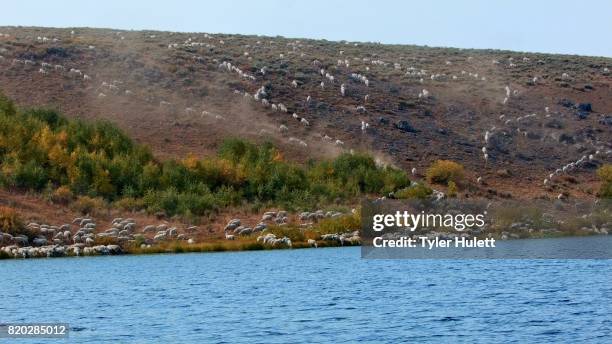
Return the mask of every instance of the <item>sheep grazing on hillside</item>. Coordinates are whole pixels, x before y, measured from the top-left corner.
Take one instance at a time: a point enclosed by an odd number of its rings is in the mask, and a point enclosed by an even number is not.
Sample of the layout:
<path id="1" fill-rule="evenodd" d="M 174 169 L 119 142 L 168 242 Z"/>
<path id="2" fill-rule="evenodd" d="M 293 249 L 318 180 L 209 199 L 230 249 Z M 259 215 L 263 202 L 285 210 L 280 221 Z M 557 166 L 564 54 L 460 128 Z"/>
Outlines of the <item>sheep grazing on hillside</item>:
<path id="1" fill-rule="evenodd" d="M 322 83 L 321 81 L 320 86 L 323 90 L 325 86 L 325 85 L 323 81 Z"/>
<path id="2" fill-rule="evenodd" d="M 287 113 L 288 111 L 288 110 L 284 104 L 279 104 L 278 106 L 281 111 Z"/>
<path id="3" fill-rule="evenodd" d="M 286 132 L 288 131 L 288 127 L 285 125 L 281 124 L 279 127 L 279 131 L 282 132 Z"/>
<path id="4" fill-rule="evenodd" d="M 430 94 L 428 90 L 424 89 L 419 93 L 418 98 L 428 98 Z"/>
<path id="5" fill-rule="evenodd" d="M 370 96 L 368 95 L 370 94 L 366 94 L 364 97 L 364 102 L 368 102 Z"/>
<path id="6" fill-rule="evenodd" d="M 346 88 L 345 84 L 341 84 L 341 88 L 340 89 L 342 97 L 344 97 L 346 94 Z"/>
<path id="7" fill-rule="evenodd" d="M 335 141 L 335 144 L 339 146 L 343 146 L 344 144 L 344 142 L 338 139 Z"/>
<path id="8" fill-rule="evenodd" d="M 47 71 L 45 69 L 41 68 L 39 69 L 39 73 L 40 73 L 44 75 L 48 74 L 47 73 Z"/>
<path id="9" fill-rule="evenodd" d="M 356 73 L 352 73 L 350 77 L 356 81 L 364 83 L 367 86 L 365 87 L 369 86 L 369 80 L 363 75 Z"/>
<path id="10" fill-rule="evenodd" d="M 298 139 L 294 137 L 290 137 L 288 141 L 291 143 L 296 143 L 304 147 L 307 147 L 307 143 L 302 140 Z"/>
<path id="11" fill-rule="evenodd" d="M 479 176 L 476 181 L 478 185 L 479 184 L 483 184 L 483 178 Z"/>
<path id="12" fill-rule="evenodd" d="M 272 104 L 271 106 L 272 110 L 276 112 L 278 110 L 278 106 L 276 104 Z"/>
<path id="13" fill-rule="evenodd" d="M 92 79 L 91 78 L 89 75 L 85 74 L 83 76 L 83 80 L 87 81 Z"/>
<path id="14" fill-rule="evenodd" d="M 361 128 L 362 132 L 365 132 L 368 127 L 369 129 L 369 124 L 367 122 L 363 121 L 361 121 Z"/>
<path id="15" fill-rule="evenodd" d="M 488 131 L 486 131 L 484 137 L 485 143 L 487 143 L 488 144 L 490 136 L 490 132 Z"/>
<path id="16" fill-rule="evenodd" d="M 309 121 L 304 118 L 302 118 L 301 117 L 300 122 L 306 126 L 309 126 L 310 125 Z"/>
<path id="17" fill-rule="evenodd" d="M 311 102 L 312 99 L 310 95 L 308 97 L 307 95 L 306 101 L 307 103 Z"/>
<path id="18" fill-rule="evenodd" d="M 414 166 L 411 170 L 411 174 L 414 176 L 416 176 L 417 172 L 417 170 Z"/>
<path id="19" fill-rule="evenodd" d="M 259 88 L 254 95 L 254 99 L 260 101 L 258 100 L 264 99 L 267 95 L 265 88 L 265 86 L 263 86 Z"/>
<path id="20" fill-rule="evenodd" d="M 293 80 L 291 84 L 294 88 L 297 88 L 298 87 L 298 83 L 297 80 Z"/>

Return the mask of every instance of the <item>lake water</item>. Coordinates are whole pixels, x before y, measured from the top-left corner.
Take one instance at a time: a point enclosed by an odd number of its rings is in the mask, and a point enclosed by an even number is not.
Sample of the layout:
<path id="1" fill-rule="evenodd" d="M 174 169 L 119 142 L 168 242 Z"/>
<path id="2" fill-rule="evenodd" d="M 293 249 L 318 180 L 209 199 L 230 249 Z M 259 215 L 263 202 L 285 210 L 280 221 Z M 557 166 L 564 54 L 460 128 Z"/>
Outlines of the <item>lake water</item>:
<path id="1" fill-rule="evenodd" d="M 14 341 L 21 343 L 101 343 L 230 343 L 373 342 L 453 342 L 572 342 L 581 341 L 609 343 L 612 336 L 612 260 L 372 260 L 360 258 L 360 248 L 354 247 L 250 252 L 19 260 L 0 261 L 0 322 L 68 322 L 72 329 L 68 339 L 57 340 L 43 339 Z"/>

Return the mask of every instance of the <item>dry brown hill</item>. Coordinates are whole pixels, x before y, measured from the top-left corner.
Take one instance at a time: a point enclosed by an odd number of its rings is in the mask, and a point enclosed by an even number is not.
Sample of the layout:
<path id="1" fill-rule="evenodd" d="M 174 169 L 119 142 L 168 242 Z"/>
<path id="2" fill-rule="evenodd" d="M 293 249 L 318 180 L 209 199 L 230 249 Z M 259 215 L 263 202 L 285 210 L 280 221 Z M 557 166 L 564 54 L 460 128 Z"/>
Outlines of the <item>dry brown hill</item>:
<path id="1" fill-rule="evenodd" d="M 0 27 L 0 89 L 23 106 L 43 106 L 56 108 L 72 117 L 108 119 L 118 124 L 140 142 L 148 143 L 159 156 L 183 156 L 188 153 L 209 154 L 225 136 L 235 136 L 256 140 L 271 139 L 293 159 L 321 158 L 349 149 L 368 151 L 383 160 L 408 170 L 416 168 L 417 176 L 435 159 L 452 159 L 465 165 L 473 182 L 480 176 L 486 183 L 480 192 L 510 192 L 516 197 L 558 194 L 563 191 L 578 197 L 591 197 L 596 184 L 595 168 L 612 158 L 612 59 L 486 50 L 470 50 L 250 36 L 77 28 L 71 29 Z"/>

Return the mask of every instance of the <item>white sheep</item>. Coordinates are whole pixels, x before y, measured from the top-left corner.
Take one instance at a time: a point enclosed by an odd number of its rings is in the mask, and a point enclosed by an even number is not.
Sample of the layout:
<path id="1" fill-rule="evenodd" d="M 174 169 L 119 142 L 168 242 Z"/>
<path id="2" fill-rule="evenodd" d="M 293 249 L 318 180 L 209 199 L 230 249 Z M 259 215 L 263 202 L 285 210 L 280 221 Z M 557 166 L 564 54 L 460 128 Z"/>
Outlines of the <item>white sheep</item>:
<path id="1" fill-rule="evenodd" d="M 418 97 L 421 98 L 428 98 L 430 94 L 428 90 L 424 89 L 419 93 Z"/>
<path id="2" fill-rule="evenodd" d="M 411 170 L 411 174 L 414 176 L 416 176 L 417 172 L 417 170 L 414 166 Z"/>
<path id="3" fill-rule="evenodd" d="M 311 102 L 312 99 L 310 95 L 308 97 L 307 95 L 306 101 L 307 103 Z"/>
<path id="4" fill-rule="evenodd" d="M 335 141 L 335 144 L 339 146 L 343 146 L 344 144 L 344 142 L 338 139 Z"/>
<path id="5" fill-rule="evenodd" d="M 297 80 L 293 80 L 291 84 L 294 88 L 297 88 L 298 87 L 298 83 Z"/>
<path id="6" fill-rule="evenodd" d="M 365 132 L 368 127 L 369 129 L 369 124 L 367 122 L 363 121 L 361 121 L 361 128 L 362 132 Z"/>
<path id="7" fill-rule="evenodd" d="M 344 97 L 346 94 L 346 88 L 345 84 L 341 84 L 341 89 L 340 87 L 342 97 Z"/>
<path id="8" fill-rule="evenodd" d="M 310 125 L 309 121 L 304 118 L 301 118 L 300 122 L 306 126 L 309 126 Z"/>
<path id="9" fill-rule="evenodd" d="M 285 125 L 281 124 L 279 127 L 279 131 L 282 132 L 286 132 L 288 131 L 288 127 Z"/>

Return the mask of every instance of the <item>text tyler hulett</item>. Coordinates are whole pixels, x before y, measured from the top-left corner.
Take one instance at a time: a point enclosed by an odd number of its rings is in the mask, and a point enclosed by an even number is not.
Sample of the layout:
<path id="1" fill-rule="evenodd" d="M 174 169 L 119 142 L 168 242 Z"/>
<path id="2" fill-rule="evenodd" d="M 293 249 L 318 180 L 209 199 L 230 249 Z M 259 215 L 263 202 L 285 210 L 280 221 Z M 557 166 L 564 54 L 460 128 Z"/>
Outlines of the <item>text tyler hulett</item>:
<path id="1" fill-rule="evenodd" d="M 429 249 L 438 248 L 448 248 L 452 247 L 463 248 L 495 248 L 495 238 L 488 238 L 484 239 L 460 237 L 456 237 L 452 239 L 430 238 L 423 236 L 415 238 L 407 237 L 402 237 L 395 239 L 385 239 L 382 237 L 375 237 L 373 240 L 373 246 L 379 248 L 385 247 L 394 248 L 411 248 L 420 247 Z"/>

